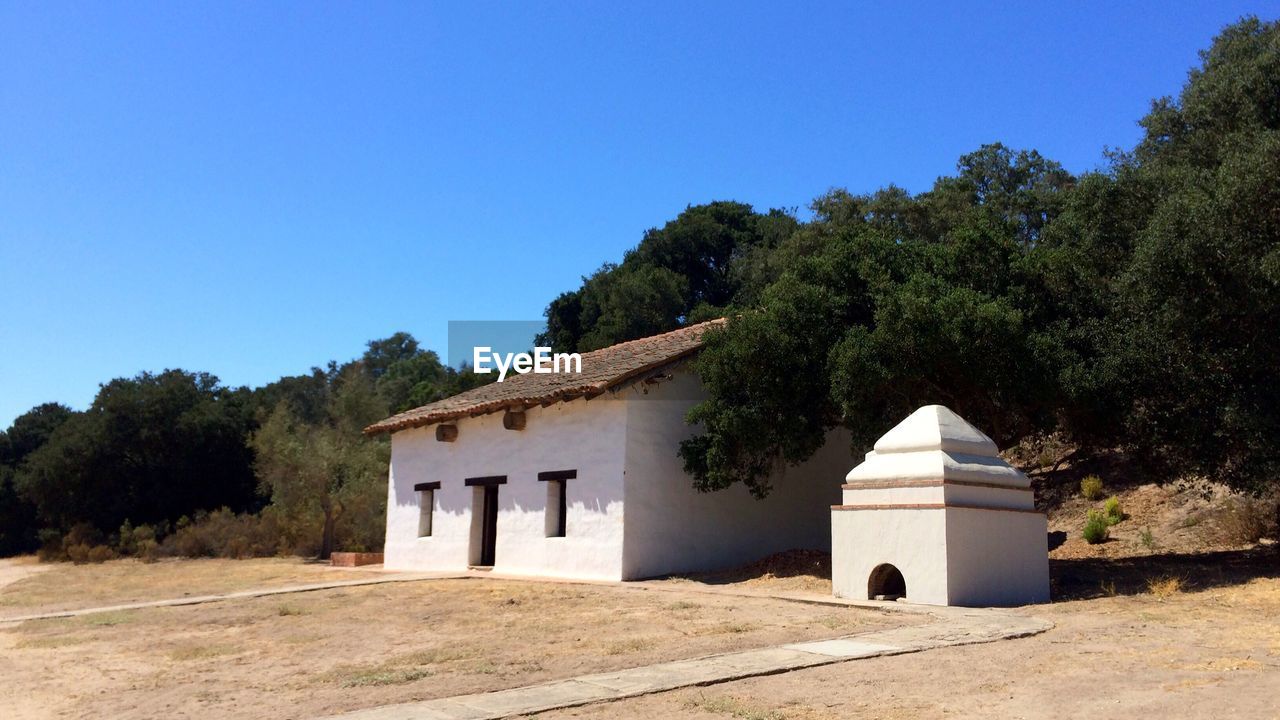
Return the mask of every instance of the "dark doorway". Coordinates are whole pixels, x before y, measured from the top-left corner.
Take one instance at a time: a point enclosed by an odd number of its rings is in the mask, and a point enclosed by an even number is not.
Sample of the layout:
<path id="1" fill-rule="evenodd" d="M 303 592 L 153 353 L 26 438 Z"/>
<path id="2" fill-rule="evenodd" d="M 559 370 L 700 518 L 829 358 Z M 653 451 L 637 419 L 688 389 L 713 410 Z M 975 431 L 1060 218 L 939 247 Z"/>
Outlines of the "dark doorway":
<path id="1" fill-rule="evenodd" d="M 488 567 L 493 567 L 495 560 L 496 538 L 496 525 L 498 513 L 498 485 L 483 487 L 481 544 L 478 565 Z"/>
<path id="2" fill-rule="evenodd" d="M 872 570 L 868 583 L 868 598 L 876 600 L 895 600 L 906 597 L 905 579 L 899 570 L 891 564 L 881 564 Z"/>
<path id="3" fill-rule="evenodd" d="M 491 568 L 495 563 L 496 529 L 498 510 L 498 495 L 499 487 L 507 482 L 506 476 L 484 476 L 465 479 L 465 485 L 472 489 L 472 501 L 470 523 L 470 540 L 468 552 L 468 562 L 472 567 Z"/>

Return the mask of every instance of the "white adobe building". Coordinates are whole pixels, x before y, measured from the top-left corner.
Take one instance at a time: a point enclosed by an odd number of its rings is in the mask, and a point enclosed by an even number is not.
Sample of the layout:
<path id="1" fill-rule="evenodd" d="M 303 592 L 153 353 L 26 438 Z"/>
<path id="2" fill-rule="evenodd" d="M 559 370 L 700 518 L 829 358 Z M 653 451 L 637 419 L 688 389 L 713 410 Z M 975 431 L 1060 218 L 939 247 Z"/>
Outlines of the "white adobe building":
<path id="1" fill-rule="evenodd" d="M 392 432 L 392 453 L 388 494 L 385 566 L 390 569 L 457 571 L 480 566 L 511 574 L 619 580 L 729 567 L 792 548 L 825 549 L 830 547 L 829 511 L 839 494 L 832 480 L 849 466 L 848 436 L 835 433 L 814 457 L 802 465 L 779 470 L 770 480 L 777 490 L 766 500 L 755 500 L 742 485 L 706 495 L 695 491 L 677 453 L 679 442 L 695 432 L 684 420 L 688 409 L 707 395 L 685 362 L 702 347 L 702 333 L 724 321 L 713 321 L 583 354 L 581 374 L 520 374 L 393 417 L 367 428 L 367 433 Z"/>
<path id="2" fill-rule="evenodd" d="M 837 596 L 860 599 L 904 597 L 914 603 L 971 606 L 1016 605 L 1049 601 L 1049 577 L 1046 517 L 1035 509 L 1029 478 L 1000 459 L 993 441 L 949 409 L 936 405 L 920 408 L 877 441 L 872 452 L 846 475 L 843 504 L 832 508 L 832 558 L 833 590 Z"/>

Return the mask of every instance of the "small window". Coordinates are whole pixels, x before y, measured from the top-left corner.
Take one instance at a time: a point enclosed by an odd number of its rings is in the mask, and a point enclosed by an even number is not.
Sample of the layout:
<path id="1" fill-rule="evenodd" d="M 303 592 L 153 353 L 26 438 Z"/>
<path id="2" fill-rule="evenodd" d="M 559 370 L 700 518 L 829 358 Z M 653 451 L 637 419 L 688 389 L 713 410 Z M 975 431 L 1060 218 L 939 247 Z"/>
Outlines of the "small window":
<path id="1" fill-rule="evenodd" d="M 538 476 L 539 480 L 547 483 L 547 494 L 545 524 L 545 537 L 565 537 L 567 525 L 567 480 L 576 478 L 576 470 L 563 470 L 561 471 L 540 472 Z"/>
<path id="2" fill-rule="evenodd" d="M 429 537 L 432 533 L 432 525 L 434 502 L 434 490 L 419 491 L 420 511 L 418 530 L 418 537 Z"/>
<path id="3" fill-rule="evenodd" d="M 432 536 L 432 531 L 434 504 L 434 493 L 439 487 L 439 482 L 432 483 L 421 483 L 415 486 L 419 501 L 419 511 L 418 534 L 419 538 Z"/>
<path id="4" fill-rule="evenodd" d="M 566 533 L 566 502 L 565 481 L 547 481 L 547 499 L 545 528 L 547 537 L 564 537 Z"/>

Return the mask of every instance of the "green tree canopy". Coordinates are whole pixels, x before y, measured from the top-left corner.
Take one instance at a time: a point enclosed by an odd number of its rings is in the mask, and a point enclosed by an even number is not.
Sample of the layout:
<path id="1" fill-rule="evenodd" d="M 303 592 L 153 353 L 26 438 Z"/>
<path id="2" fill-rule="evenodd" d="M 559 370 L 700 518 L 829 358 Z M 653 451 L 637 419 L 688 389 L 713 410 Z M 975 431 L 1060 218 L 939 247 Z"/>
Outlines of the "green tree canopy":
<path id="1" fill-rule="evenodd" d="M 252 416 L 248 391 L 223 388 L 211 374 L 170 370 L 157 374 L 143 373 L 133 378 L 115 379 L 102 387 L 88 410 L 68 416 L 17 471 L 16 489 L 34 504 L 44 525 L 64 530 L 78 522 L 87 522 L 106 532 L 118 528 L 124 520 L 150 523 L 171 520 L 199 509 L 215 509 L 225 505 L 239 511 L 258 507 L 250 453 L 244 441 Z"/>
<path id="2" fill-rule="evenodd" d="M 290 547 L 316 547 L 321 558 L 327 558 L 337 546 L 372 548 L 379 544 L 385 507 L 386 466 L 389 459 L 389 444 L 383 439 L 369 439 L 362 436 L 362 428 L 386 416 L 386 406 L 375 390 L 375 384 L 362 363 L 351 363 L 338 374 L 327 392 L 325 420 L 311 423 L 301 418 L 285 400 L 279 403 L 249 441 L 256 454 L 255 468 L 263 493 L 271 498 L 271 508 L 285 529 Z"/>
<path id="3" fill-rule="evenodd" d="M 985 147 L 961 160 L 958 178 L 940 178 L 932 191 L 915 198 L 895 188 L 860 197 L 837 190 L 814 204 L 815 218 L 780 247 L 786 269 L 762 294 L 759 305 L 739 308 L 725 331 L 712 334 L 695 366 L 710 392 L 710 399 L 694 408 L 689 419 L 702 425 L 705 432 L 682 445 L 681 454 L 698 487 L 715 490 L 741 481 L 759 496 L 770 492 L 766 479 L 776 464 L 802 462 L 821 446 L 829 431 L 839 424 L 852 429 L 860 445 L 920 405 L 943 402 L 989 429 L 1006 442 L 1051 424 L 1056 370 L 1035 325 L 1037 309 L 1030 302 L 1039 279 L 1026 268 L 1025 257 L 1036 250 L 1040 231 L 1059 211 L 1072 178 L 1034 153 L 1015 153 L 997 145 Z"/>
<path id="4" fill-rule="evenodd" d="M 792 215 L 777 209 L 761 215 L 744 203 L 720 201 L 689 207 L 661 228 L 648 229 L 639 245 L 618 264 L 606 264 L 584 281 L 579 289 L 562 294 L 546 308 L 547 330 L 537 341 L 560 350 L 590 350 L 674 329 L 689 321 L 715 317 L 746 287 L 756 288 L 767 276 L 766 256 L 799 225 Z"/>
<path id="5" fill-rule="evenodd" d="M 35 505 L 17 493 L 16 476 L 28 456 L 48 441 L 49 437 L 71 416 L 72 411 L 65 406 L 55 403 L 45 403 L 16 418 L 8 430 L 0 433 L 0 556 L 34 551 L 37 547 L 39 524 Z"/>

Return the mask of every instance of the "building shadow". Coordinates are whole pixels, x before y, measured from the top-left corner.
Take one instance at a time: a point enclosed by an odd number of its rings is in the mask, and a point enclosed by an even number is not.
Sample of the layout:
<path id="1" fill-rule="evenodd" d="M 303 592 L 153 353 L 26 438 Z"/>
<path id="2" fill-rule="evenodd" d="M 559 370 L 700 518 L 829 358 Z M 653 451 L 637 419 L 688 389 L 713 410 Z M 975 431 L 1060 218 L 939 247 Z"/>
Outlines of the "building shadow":
<path id="1" fill-rule="evenodd" d="M 1135 557 L 1050 560 L 1052 601 L 1089 599 L 1114 595 L 1135 595 L 1149 592 L 1148 582 L 1173 577 L 1181 580 L 1183 591 L 1190 592 L 1240 585 L 1259 578 L 1280 578 L 1280 549 L 1275 546 L 1262 546 L 1251 549 L 1179 554 L 1173 553 Z"/>

